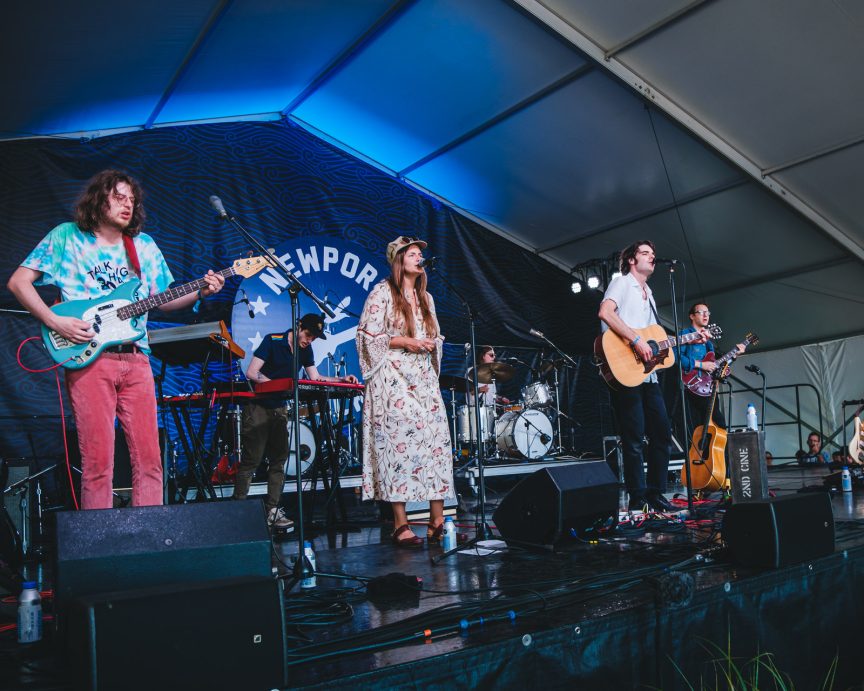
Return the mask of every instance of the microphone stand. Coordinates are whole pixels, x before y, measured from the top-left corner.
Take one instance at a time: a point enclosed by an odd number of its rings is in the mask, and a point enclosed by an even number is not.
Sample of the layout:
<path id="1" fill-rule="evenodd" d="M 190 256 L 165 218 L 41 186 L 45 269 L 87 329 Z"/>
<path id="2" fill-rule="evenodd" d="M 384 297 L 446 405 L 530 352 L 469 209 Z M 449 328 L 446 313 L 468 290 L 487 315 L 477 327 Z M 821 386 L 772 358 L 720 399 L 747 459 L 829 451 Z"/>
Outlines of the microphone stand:
<path id="1" fill-rule="evenodd" d="M 315 575 L 311 564 L 305 554 L 305 541 L 300 442 L 300 421 L 299 388 L 298 384 L 300 367 L 299 348 L 299 295 L 302 291 L 317 305 L 319 309 L 331 318 L 335 318 L 335 314 L 328 305 L 298 279 L 294 273 L 270 250 L 265 247 L 232 216 L 226 212 L 219 201 L 218 207 L 211 199 L 221 218 L 228 221 L 246 240 L 254 248 L 269 259 L 270 263 L 289 283 L 288 290 L 291 300 L 292 345 L 293 355 L 293 417 L 292 424 L 294 455 L 297 465 L 295 476 L 296 480 L 298 556 L 294 566 L 293 575 L 284 589 L 287 593 L 299 582 Z"/>
<path id="2" fill-rule="evenodd" d="M 676 368 L 678 376 L 678 386 L 681 406 L 682 428 L 682 434 L 690 435 L 682 367 L 679 343 L 679 352 L 676 358 Z M 683 461 L 685 472 L 687 494 L 688 516 L 693 519 L 694 512 L 691 468 L 689 461 L 689 451 L 693 443 L 693 438 L 686 440 L 686 449 Z M 674 276 L 675 272 L 675 264 L 669 264 L 669 277 L 671 297 L 673 312 L 673 323 L 676 343 L 680 337 L 680 326 Z"/>
<path id="3" fill-rule="evenodd" d="M 477 448 L 478 474 L 478 503 L 475 527 L 475 536 L 468 541 L 431 559 L 433 565 L 455 553 L 473 547 L 478 543 L 492 537 L 492 532 L 486 520 L 486 505 L 484 469 L 486 458 L 485 443 L 481 441 L 480 401 L 476 338 L 474 313 L 468 301 L 443 274 L 437 273 L 443 282 L 462 303 L 468 315 L 473 377 L 472 385 L 474 401 L 473 412 L 478 443 Z M 435 270 L 434 265 L 429 268 L 431 272 Z"/>

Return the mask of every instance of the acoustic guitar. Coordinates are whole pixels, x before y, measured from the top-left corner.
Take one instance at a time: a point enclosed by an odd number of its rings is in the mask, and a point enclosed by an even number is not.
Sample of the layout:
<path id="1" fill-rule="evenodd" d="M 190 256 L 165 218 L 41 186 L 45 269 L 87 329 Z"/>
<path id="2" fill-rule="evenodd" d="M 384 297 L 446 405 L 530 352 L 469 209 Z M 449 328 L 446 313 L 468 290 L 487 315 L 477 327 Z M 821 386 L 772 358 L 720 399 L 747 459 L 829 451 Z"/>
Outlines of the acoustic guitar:
<path id="1" fill-rule="evenodd" d="M 648 362 L 644 362 L 630 343 L 610 329 L 595 339 L 594 345 L 595 363 L 599 367 L 601 376 L 611 388 L 615 389 L 619 386 L 630 387 L 638 386 L 655 370 L 671 367 L 676 360 L 672 348 L 699 340 L 700 332 L 684 333 L 680 338 L 668 337 L 663 327 L 657 324 L 652 324 L 647 327 L 633 330 L 650 346 L 653 356 Z M 722 334 L 722 329 L 715 324 L 705 327 L 714 339 L 719 338 Z"/>
<path id="2" fill-rule="evenodd" d="M 727 359 L 712 375 L 711 398 L 705 421 L 694 429 L 688 453 L 687 465 L 690 469 L 691 489 L 708 492 L 719 490 L 725 485 L 726 477 L 725 450 L 727 442 L 727 431 L 713 423 L 712 419 L 719 388 L 719 381 L 728 374 L 730 363 Z M 687 467 L 681 467 L 681 483 L 687 485 Z"/>
<path id="3" fill-rule="evenodd" d="M 138 318 L 150 310 L 203 288 L 206 284 L 203 278 L 142 299 L 139 293 L 141 282 L 136 277 L 121 285 L 106 296 L 91 300 L 72 300 L 58 303 L 50 308 L 58 315 L 75 317 L 89 323 L 95 334 L 91 341 L 80 344 L 73 343 L 46 326 L 42 325 L 42 340 L 53 361 L 68 369 L 83 369 L 95 360 L 105 348 L 116 345 L 132 343 L 142 338 L 146 332 L 145 326 Z M 217 272 L 225 278 L 237 275 L 252 277 L 271 263 L 265 257 L 250 257 L 235 261 L 230 267 Z"/>
<path id="4" fill-rule="evenodd" d="M 682 378 L 686 386 L 693 394 L 705 397 L 711 395 L 712 387 L 712 380 L 711 373 L 693 368 L 690 372 L 682 374 Z M 704 362 L 715 361 L 719 369 L 725 363 L 734 360 L 739 355 L 737 347 L 718 359 L 713 351 L 708 351 L 702 359 Z M 752 333 L 748 333 L 743 342 L 745 349 L 751 345 L 756 345 L 759 340 L 758 336 Z"/>

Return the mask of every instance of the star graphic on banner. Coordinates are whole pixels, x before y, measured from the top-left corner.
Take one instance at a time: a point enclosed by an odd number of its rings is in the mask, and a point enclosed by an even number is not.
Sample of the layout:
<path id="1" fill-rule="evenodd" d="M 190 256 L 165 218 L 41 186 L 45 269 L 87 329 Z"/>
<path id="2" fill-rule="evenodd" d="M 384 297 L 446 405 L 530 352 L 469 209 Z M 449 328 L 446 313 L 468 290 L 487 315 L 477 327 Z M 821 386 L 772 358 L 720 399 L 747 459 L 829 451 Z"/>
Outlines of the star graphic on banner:
<path id="1" fill-rule="evenodd" d="M 268 302 L 264 302 L 259 294 L 254 302 L 250 302 L 250 307 L 253 308 L 255 314 L 262 314 L 266 316 L 266 308 L 271 304 Z"/>
<path id="2" fill-rule="evenodd" d="M 251 338 L 247 338 L 247 339 L 251 345 L 250 350 L 254 353 L 260 345 L 263 340 L 263 338 L 258 330 L 255 335 L 255 336 Z"/>

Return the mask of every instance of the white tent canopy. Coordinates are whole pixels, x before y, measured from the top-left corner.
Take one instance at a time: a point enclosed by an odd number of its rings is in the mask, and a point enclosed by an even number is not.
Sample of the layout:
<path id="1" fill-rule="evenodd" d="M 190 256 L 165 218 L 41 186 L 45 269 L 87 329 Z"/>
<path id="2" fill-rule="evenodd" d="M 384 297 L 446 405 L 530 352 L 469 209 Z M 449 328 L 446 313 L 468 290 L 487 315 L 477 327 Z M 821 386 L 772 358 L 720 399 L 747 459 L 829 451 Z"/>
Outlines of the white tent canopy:
<path id="1" fill-rule="evenodd" d="M 0 137 L 99 136 L 113 132 L 228 119 L 290 119 L 415 186 L 436 195 L 484 225 L 569 270 L 591 259 L 603 259 L 634 239 L 653 238 L 661 255 L 681 259 L 678 295 L 707 301 L 729 337 L 757 330 L 766 349 L 864 333 L 864 194 L 864 90 L 861 86 L 863 8 L 853 0 L 820 3 L 804 0 L 715 0 L 711 2 L 607 0 L 341 0 L 191 0 L 123 5 L 105 2 L 63 3 L 36 0 L 7 8 L 1 30 L 4 104 L 0 119 Z M 669 314 L 666 279 L 654 278 L 663 313 Z"/>

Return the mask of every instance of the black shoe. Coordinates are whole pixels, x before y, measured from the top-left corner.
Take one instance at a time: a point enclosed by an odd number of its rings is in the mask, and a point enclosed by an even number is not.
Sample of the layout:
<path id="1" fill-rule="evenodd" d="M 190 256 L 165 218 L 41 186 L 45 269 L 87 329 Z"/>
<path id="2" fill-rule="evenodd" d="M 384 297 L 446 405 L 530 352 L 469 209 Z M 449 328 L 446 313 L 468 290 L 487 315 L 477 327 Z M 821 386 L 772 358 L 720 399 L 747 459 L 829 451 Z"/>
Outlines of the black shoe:
<path id="1" fill-rule="evenodd" d="M 683 510 L 683 507 L 680 508 L 674 505 L 662 494 L 651 494 L 647 498 L 647 502 L 649 506 L 656 511 L 663 513 L 673 513 Z"/>

